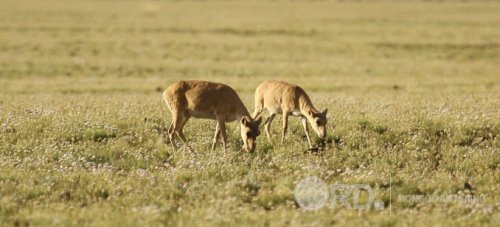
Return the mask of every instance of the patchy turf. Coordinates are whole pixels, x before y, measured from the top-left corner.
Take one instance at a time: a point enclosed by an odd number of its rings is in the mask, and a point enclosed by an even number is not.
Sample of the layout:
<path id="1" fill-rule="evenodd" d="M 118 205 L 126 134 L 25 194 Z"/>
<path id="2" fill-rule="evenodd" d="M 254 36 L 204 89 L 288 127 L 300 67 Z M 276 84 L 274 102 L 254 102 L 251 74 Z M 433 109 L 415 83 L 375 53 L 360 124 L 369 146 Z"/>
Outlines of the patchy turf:
<path id="1" fill-rule="evenodd" d="M 130 225 L 332 225 L 493 225 L 499 223 L 500 97 L 499 70 L 500 4 L 493 1 L 475 2 L 407 2 L 403 1 L 361 2 L 259 2 L 82 1 L 69 3 L 61 1 L 2 1 L 0 18 L 0 222 L 9 225 L 102 225 L 107 226 Z M 291 117 L 287 143 L 279 145 L 280 116 L 273 123 L 274 145 L 261 136 L 255 153 L 242 152 L 236 124 L 229 124 L 229 152 L 209 150 L 216 122 L 193 119 L 188 122 L 185 132 L 195 153 L 182 149 L 175 151 L 164 141 L 165 128 L 170 121 L 169 113 L 161 98 L 161 92 L 170 84 L 181 79 L 203 79 L 226 83 L 236 89 L 249 109 L 253 111 L 253 91 L 264 79 L 279 79 L 299 84 L 308 91 L 317 108 L 329 108 L 328 135 L 324 149 L 308 153 L 306 139 L 298 119 Z M 373 188 L 376 199 L 381 201 L 386 209 L 361 212 L 343 207 L 306 211 L 298 206 L 293 195 L 296 184 L 306 176 L 317 176 L 328 184 L 366 184 Z M 435 196 L 482 196 L 480 201 L 456 202 L 423 202 L 397 201 L 400 195 Z"/>

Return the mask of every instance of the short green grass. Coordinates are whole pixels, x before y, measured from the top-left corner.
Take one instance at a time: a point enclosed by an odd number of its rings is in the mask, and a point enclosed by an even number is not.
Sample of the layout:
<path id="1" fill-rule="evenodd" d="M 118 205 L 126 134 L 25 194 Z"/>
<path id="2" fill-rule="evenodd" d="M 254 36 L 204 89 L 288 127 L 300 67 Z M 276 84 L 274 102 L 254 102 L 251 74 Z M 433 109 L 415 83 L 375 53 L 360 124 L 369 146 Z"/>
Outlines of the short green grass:
<path id="1" fill-rule="evenodd" d="M 7 225 L 63 226 L 250 225 L 370 225 L 389 226 L 412 225 L 493 225 L 499 223 L 500 143 L 500 4 L 494 1 L 215 1 L 10 1 L 0 0 L 0 223 Z M 281 79 L 298 84 L 308 91 L 318 109 L 329 108 L 327 149 L 319 153 L 306 153 L 307 143 L 297 118 L 291 118 L 289 133 L 285 145 L 278 145 L 281 118 L 276 118 L 273 127 L 274 145 L 261 136 L 255 153 L 242 152 L 237 124 L 229 124 L 229 152 L 209 150 L 215 122 L 195 119 L 188 121 L 185 132 L 195 153 L 183 148 L 175 152 L 164 140 L 165 129 L 170 121 L 170 114 L 161 99 L 161 91 L 174 82 L 183 79 L 202 79 L 226 83 L 236 89 L 249 109 L 253 112 L 253 91 L 264 79 Z M 387 209 L 361 212 L 344 208 L 305 211 L 296 205 L 293 193 L 296 183 L 313 174 L 328 183 L 369 184 Z M 483 195 L 485 200 L 466 203 L 405 203 L 397 201 L 397 195 Z"/>

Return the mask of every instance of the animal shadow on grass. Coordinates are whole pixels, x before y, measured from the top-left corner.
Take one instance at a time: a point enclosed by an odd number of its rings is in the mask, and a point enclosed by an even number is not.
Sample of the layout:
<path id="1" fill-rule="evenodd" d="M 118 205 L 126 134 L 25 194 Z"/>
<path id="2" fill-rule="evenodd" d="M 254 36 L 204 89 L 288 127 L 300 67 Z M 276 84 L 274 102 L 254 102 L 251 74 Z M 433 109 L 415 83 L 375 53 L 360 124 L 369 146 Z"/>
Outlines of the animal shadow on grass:
<path id="1" fill-rule="evenodd" d="M 303 153 L 307 153 L 317 155 L 323 155 L 324 153 L 327 149 L 327 141 L 325 140 L 319 140 L 321 141 L 317 141 L 312 148 L 309 148 L 303 151 Z"/>

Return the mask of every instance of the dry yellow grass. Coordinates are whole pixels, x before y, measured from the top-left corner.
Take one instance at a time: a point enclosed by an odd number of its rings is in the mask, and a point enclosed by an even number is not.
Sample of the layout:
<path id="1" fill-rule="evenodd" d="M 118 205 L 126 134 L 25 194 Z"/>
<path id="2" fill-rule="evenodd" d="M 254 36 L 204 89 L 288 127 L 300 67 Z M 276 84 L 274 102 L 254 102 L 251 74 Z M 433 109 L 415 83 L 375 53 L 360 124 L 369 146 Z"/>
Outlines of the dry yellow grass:
<path id="1" fill-rule="evenodd" d="M 495 1 L 458 2 L 388 1 L 348 2 L 318 1 L 178 1 L 0 1 L 0 223 L 8 225 L 228 225 L 412 225 L 493 225 L 499 223 L 500 91 L 498 63 L 500 58 L 500 4 Z M 229 125 L 229 152 L 209 151 L 214 122 L 192 119 L 187 125 L 187 136 L 197 152 L 174 151 L 164 142 L 162 133 L 171 119 L 161 99 L 161 91 L 170 84 L 181 79 L 201 79 L 221 82 L 234 87 L 252 112 L 254 88 L 265 79 L 278 79 L 298 84 L 307 90 L 318 109 L 329 108 L 330 119 L 327 149 L 319 154 L 302 153 L 307 144 L 298 119 L 292 117 L 288 142 L 283 146 L 273 146 L 262 136 L 258 138 L 258 150 L 252 154 L 238 151 L 241 146 L 236 125 Z M 392 194 L 392 209 L 359 212 L 343 208 L 305 211 L 295 205 L 293 190 L 298 180 L 313 174 L 328 183 L 365 183 L 371 185 L 387 207 Z M 393 201 L 398 195 L 462 195 L 471 193 L 484 196 L 484 201 L 465 203 L 408 203 Z M 276 123 L 273 129 L 277 136 L 279 128 Z M 392 190 L 387 186 L 392 176 Z"/>

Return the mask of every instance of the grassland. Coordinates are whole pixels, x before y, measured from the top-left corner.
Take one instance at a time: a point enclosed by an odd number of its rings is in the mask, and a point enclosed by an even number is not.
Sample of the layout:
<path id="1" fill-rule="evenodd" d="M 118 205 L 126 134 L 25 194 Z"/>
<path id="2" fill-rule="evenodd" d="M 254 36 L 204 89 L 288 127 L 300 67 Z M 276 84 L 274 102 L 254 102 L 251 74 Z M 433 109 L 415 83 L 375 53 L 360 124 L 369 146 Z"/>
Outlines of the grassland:
<path id="1" fill-rule="evenodd" d="M 216 225 L 398 225 L 492 225 L 500 223 L 499 187 L 500 179 L 500 3 L 495 1 L 458 2 L 384 1 L 371 2 L 287 1 L 205 1 L 0 1 L 0 224 L 5 225 L 65 226 Z M 249 109 L 253 111 L 253 90 L 264 79 L 279 79 L 299 84 L 306 89 L 319 109 L 329 108 L 328 142 L 326 150 L 318 154 L 304 153 L 308 145 L 297 118 L 292 118 L 288 140 L 284 146 L 270 144 L 260 136 L 256 153 L 242 153 L 236 124 L 229 125 L 230 152 L 209 151 L 215 122 L 192 119 L 184 129 L 196 153 L 183 149 L 175 151 L 165 143 L 162 134 L 170 121 L 169 113 L 161 98 L 161 90 L 181 79 L 202 79 L 226 83 L 236 89 Z M 298 180 L 311 175 L 317 176 L 329 183 L 365 183 L 371 185 L 387 209 L 360 212 L 343 208 L 305 211 L 295 205 L 293 191 Z M 433 195 L 484 195 L 484 201 L 463 203 L 404 203 L 393 200 L 400 194 Z M 281 119 L 277 118 L 273 126 L 274 138 L 277 143 Z"/>

